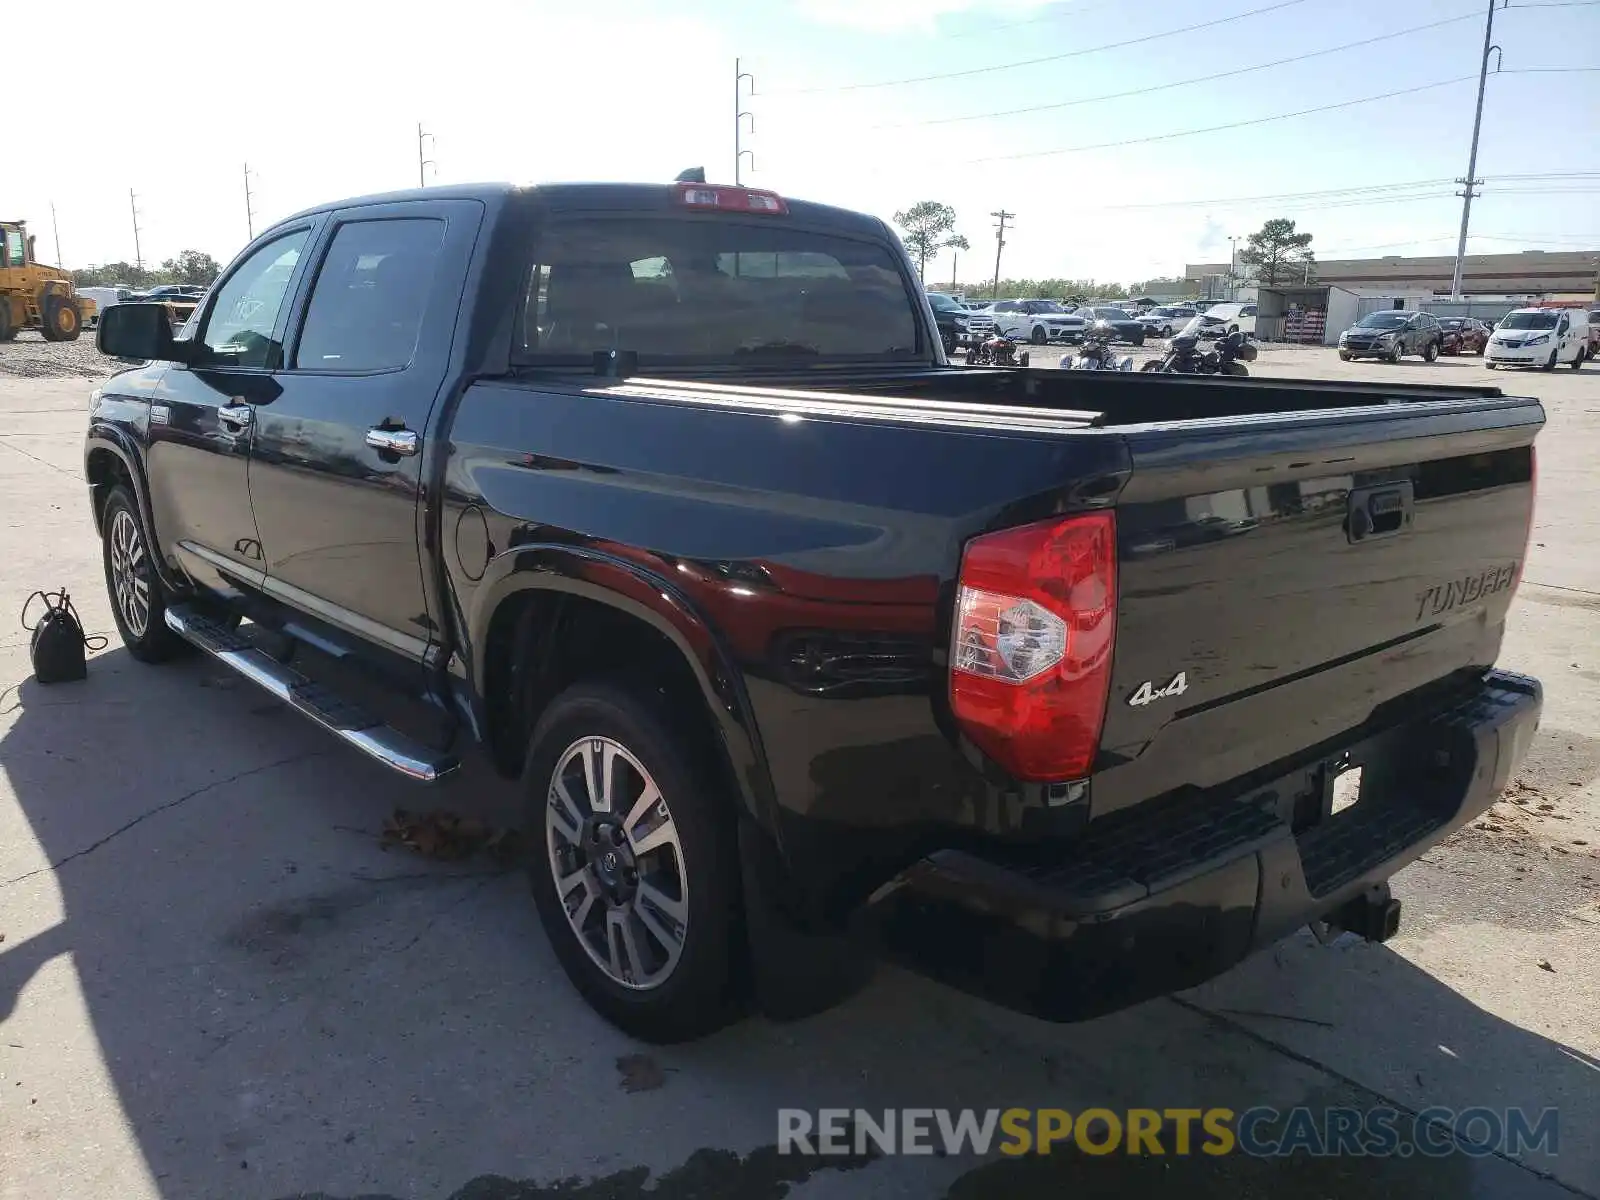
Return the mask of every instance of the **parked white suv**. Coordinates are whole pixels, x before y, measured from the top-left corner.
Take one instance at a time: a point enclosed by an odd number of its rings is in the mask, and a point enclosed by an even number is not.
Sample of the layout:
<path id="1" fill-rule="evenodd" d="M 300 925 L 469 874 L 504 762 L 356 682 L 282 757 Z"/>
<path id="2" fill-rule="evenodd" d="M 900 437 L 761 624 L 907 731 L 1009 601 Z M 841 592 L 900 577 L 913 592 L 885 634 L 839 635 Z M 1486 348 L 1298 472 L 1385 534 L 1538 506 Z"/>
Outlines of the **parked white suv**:
<path id="1" fill-rule="evenodd" d="M 1491 369 L 1501 365 L 1539 366 L 1549 371 L 1562 362 L 1578 370 L 1587 356 L 1589 339 L 1588 314 L 1582 309 L 1527 308 L 1515 310 L 1499 321 L 1489 339 L 1484 352 L 1485 365 Z"/>
<path id="2" fill-rule="evenodd" d="M 1253 337 L 1256 329 L 1257 306 L 1253 304 L 1225 303 L 1212 305 L 1204 311 L 1207 318 L 1214 318 L 1222 322 L 1222 333 L 1240 332 L 1249 337 Z"/>
<path id="3" fill-rule="evenodd" d="M 1191 306 L 1183 305 L 1157 307 L 1138 315 L 1136 319 L 1154 336 L 1170 337 L 1184 328 L 1198 315 L 1198 310 Z"/>
<path id="4" fill-rule="evenodd" d="M 1030 299 L 999 300 L 986 311 L 992 316 L 996 332 L 1016 341 L 1025 341 L 1040 345 L 1052 342 L 1081 340 L 1089 323 L 1082 317 L 1069 312 L 1055 301 Z"/>

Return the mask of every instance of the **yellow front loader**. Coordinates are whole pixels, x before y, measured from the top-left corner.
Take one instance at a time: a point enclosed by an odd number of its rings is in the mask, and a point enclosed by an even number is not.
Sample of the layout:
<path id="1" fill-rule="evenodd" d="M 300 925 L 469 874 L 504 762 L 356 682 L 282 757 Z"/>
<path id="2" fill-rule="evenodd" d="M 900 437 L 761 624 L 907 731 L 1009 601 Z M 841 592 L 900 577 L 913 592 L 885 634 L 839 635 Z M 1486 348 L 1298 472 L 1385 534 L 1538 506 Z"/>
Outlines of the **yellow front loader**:
<path id="1" fill-rule="evenodd" d="M 96 316 L 96 304 L 92 299 L 78 295 L 68 273 L 57 267 L 38 263 L 34 251 L 34 237 L 27 234 L 25 222 L 0 222 L 0 343 L 12 340 L 19 329 L 38 329 L 48 341 L 70 341 L 78 338 L 85 321 Z"/>

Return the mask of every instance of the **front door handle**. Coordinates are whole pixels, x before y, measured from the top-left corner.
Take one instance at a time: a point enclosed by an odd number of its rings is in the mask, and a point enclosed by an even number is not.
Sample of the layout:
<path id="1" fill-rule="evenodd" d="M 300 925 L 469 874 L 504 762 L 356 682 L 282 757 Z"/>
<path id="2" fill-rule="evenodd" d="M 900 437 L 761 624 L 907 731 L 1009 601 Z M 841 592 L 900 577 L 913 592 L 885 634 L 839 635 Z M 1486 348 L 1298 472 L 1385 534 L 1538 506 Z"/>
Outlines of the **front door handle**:
<path id="1" fill-rule="evenodd" d="M 253 417 L 253 409 L 246 404 L 220 406 L 217 410 L 218 417 L 222 422 L 241 427 L 250 425 Z"/>
<path id="2" fill-rule="evenodd" d="M 369 447 L 381 451 L 403 456 L 412 456 L 418 453 L 420 446 L 420 439 L 416 432 L 404 429 L 395 430 L 378 427 L 370 429 L 365 433 L 365 442 Z"/>

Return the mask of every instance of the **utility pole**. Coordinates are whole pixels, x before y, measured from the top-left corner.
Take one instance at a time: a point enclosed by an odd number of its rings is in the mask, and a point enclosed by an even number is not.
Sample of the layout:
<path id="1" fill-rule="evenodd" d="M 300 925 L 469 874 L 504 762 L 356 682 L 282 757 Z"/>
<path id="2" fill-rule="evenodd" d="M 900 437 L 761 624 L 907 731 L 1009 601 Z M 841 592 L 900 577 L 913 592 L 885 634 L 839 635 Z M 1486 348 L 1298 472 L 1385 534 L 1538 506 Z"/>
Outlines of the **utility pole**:
<path id="1" fill-rule="evenodd" d="M 436 152 L 436 140 L 431 133 L 425 132 L 423 124 L 419 122 L 417 126 L 417 137 L 419 176 L 419 187 L 426 187 L 426 167 L 433 166 L 437 176 L 437 162 L 424 157 L 424 141 L 432 141 Z"/>
<path id="2" fill-rule="evenodd" d="M 959 256 L 959 250 L 952 246 L 952 279 L 951 290 L 953 294 L 957 287 L 957 267 Z"/>
<path id="3" fill-rule="evenodd" d="M 993 298 L 998 300 L 998 286 L 1000 278 L 1000 271 L 1001 255 L 1006 242 L 1004 236 L 1007 227 L 1007 223 L 1014 220 L 1016 215 L 1002 209 L 991 213 L 992 217 L 997 218 L 996 237 L 997 242 L 994 277 L 992 293 Z"/>
<path id="4" fill-rule="evenodd" d="M 1239 239 L 1238 235 L 1230 235 L 1228 239 L 1230 243 L 1230 257 L 1228 277 L 1228 286 L 1229 294 L 1227 299 L 1231 301 L 1235 298 L 1238 277 L 1236 244 Z"/>
<path id="5" fill-rule="evenodd" d="M 139 212 L 136 202 L 136 194 L 130 187 L 130 207 L 132 215 L 134 240 L 135 244 L 135 267 L 142 275 L 143 269 L 143 263 L 140 242 Z"/>
<path id="6" fill-rule="evenodd" d="M 1451 298 L 1461 300 L 1464 264 L 1468 235 L 1471 203 L 1476 189 L 1483 181 L 1476 179 L 1476 163 L 1485 95 L 1488 60 L 1491 52 L 1501 53 L 1500 48 L 1491 44 L 1493 17 L 1496 0 L 1489 0 L 1486 19 L 1475 114 L 1466 177 L 1455 181 L 1463 185 L 1463 190 L 1455 194 L 1463 197 L 1462 217 L 1452 279 Z M 1502 62 L 1497 59 L 1497 73 Z"/>
<path id="7" fill-rule="evenodd" d="M 62 256 L 59 235 L 59 227 L 54 202 L 50 201 L 50 208 L 54 235 L 56 260 L 55 264 L 58 268 L 65 269 L 64 261 Z"/>
<path id="8" fill-rule="evenodd" d="M 735 58 L 735 186 L 742 184 L 743 159 L 749 157 L 751 171 L 755 170 L 755 161 L 753 152 L 742 148 L 742 138 L 745 119 L 749 119 L 749 130 L 753 135 L 755 127 L 754 114 L 742 108 L 744 94 L 743 82 L 749 80 L 749 96 L 755 95 L 755 76 L 742 70 L 741 58 Z"/>
<path id="9" fill-rule="evenodd" d="M 244 163 L 244 194 L 246 203 L 247 225 L 248 240 L 253 240 L 253 218 L 254 214 L 251 181 L 252 172 L 247 163 Z"/>

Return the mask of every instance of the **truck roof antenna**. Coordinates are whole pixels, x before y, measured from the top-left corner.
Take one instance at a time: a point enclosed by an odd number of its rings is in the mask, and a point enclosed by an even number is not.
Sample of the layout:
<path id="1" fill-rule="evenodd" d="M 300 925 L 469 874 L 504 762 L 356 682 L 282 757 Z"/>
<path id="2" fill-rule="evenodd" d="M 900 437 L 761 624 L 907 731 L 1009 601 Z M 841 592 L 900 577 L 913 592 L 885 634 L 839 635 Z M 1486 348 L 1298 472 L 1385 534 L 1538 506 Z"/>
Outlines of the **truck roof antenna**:
<path id="1" fill-rule="evenodd" d="M 676 177 L 675 182 L 684 183 L 706 183 L 705 168 L 701 167 L 693 167 L 685 170 Z"/>

